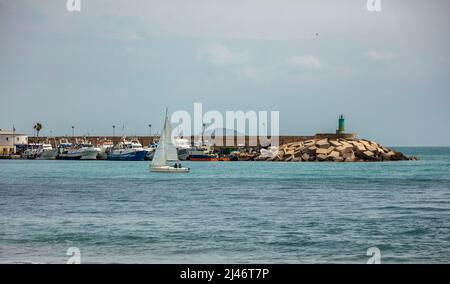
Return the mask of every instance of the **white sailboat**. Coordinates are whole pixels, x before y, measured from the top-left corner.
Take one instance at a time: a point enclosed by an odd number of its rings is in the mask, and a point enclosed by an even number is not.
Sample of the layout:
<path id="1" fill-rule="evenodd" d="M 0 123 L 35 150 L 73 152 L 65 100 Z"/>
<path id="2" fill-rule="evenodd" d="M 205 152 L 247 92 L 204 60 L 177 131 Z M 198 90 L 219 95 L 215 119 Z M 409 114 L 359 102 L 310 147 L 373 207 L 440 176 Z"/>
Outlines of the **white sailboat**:
<path id="1" fill-rule="evenodd" d="M 180 172 L 185 173 L 191 170 L 188 168 L 183 168 L 179 162 L 177 151 L 172 141 L 172 128 L 169 120 L 167 114 L 167 108 L 166 112 L 164 124 L 161 136 L 157 147 L 150 167 L 150 171 L 155 172 Z M 171 162 L 175 163 L 172 165 L 168 164 Z"/>

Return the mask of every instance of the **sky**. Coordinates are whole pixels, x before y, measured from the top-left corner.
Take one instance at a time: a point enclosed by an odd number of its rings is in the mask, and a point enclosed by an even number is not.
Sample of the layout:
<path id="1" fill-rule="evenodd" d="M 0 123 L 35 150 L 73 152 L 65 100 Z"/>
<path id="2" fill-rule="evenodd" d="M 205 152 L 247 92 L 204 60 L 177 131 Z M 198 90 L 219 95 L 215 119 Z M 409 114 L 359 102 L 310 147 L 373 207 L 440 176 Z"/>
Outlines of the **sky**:
<path id="1" fill-rule="evenodd" d="M 18 132 L 33 134 L 33 126 L 37 121 L 43 124 L 41 135 L 71 135 L 73 124 L 77 135 L 112 135 L 112 125 L 116 125 L 116 135 L 145 135 L 149 133 L 148 124 L 152 124 L 152 132 L 162 129 L 165 106 L 171 111 L 184 110 L 193 113 L 193 103 L 202 102 L 204 111 L 280 111 L 280 135 L 311 135 L 318 132 L 335 132 L 339 114 L 345 114 L 347 132 L 357 132 L 358 136 L 394 146 L 450 146 L 450 34 L 448 30 L 450 23 L 450 0 L 382 0 L 380 12 L 368 12 L 365 0 L 322 1 L 272 0 L 129 0 L 81 0 L 81 12 L 68 12 L 65 0 L 0 0 L 0 128 L 11 129 L 13 124 Z"/>

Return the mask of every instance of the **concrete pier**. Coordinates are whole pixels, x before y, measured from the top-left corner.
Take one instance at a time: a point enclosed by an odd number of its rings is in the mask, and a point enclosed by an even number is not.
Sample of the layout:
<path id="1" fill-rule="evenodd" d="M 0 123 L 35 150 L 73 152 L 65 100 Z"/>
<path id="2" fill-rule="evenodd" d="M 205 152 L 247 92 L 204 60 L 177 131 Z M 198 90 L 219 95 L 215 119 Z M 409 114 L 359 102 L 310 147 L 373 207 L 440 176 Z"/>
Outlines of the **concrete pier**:
<path id="1" fill-rule="evenodd" d="M 123 140 L 121 136 L 63 136 L 47 137 L 29 137 L 29 143 L 46 142 L 50 143 L 54 147 L 64 142 L 74 143 L 78 143 L 82 141 L 87 141 L 92 143 L 95 145 L 99 144 L 104 141 L 111 141 L 116 144 Z M 337 134 L 333 133 L 329 134 L 325 133 L 320 133 L 312 136 L 298 135 L 293 135 L 279 136 L 279 145 L 296 142 L 299 142 L 311 139 L 321 139 L 325 138 L 334 139 L 340 138 L 351 139 L 356 138 L 356 134 L 352 133 L 347 133 Z M 257 141 L 257 145 L 261 146 L 257 138 L 253 136 L 221 136 L 215 137 L 215 141 L 222 141 L 222 146 L 218 148 L 238 147 L 241 141 L 247 147 L 249 147 L 251 141 Z M 127 136 L 127 139 L 137 139 L 144 147 L 148 146 L 155 141 L 158 141 L 159 137 L 155 135 L 153 136 Z M 201 141 L 201 136 L 190 136 L 191 143 L 195 141 Z M 204 138 L 208 140 L 210 138 Z"/>

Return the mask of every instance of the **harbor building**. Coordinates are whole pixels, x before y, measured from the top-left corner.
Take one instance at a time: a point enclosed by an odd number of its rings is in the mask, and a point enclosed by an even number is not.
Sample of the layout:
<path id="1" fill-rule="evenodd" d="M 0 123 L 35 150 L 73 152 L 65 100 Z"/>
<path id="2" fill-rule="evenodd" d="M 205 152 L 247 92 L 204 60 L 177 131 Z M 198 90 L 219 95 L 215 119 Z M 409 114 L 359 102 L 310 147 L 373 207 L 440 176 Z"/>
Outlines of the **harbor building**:
<path id="1" fill-rule="evenodd" d="M 19 145 L 24 145 L 28 144 L 28 136 L 24 134 L 16 133 L 15 132 L 15 131 L 0 129 L 0 155 L 4 156 L 11 155 L 16 153 L 16 146 Z"/>

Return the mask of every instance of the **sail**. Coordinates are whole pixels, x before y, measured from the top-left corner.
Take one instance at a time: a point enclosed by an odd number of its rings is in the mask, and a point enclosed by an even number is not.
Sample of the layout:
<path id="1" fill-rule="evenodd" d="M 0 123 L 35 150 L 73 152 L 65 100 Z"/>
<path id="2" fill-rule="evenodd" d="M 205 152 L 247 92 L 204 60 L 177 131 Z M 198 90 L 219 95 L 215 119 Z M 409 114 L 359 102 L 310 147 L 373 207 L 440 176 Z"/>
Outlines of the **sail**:
<path id="1" fill-rule="evenodd" d="M 160 139 L 153 158 L 152 163 L 152 167 L 168 166 L 167 159 L 167 152 L 166 135 L 166 131 L 165 127 L 164 127 L 160 137 Z"/>
<path id="2" fill-rule="evenodd" d="M 155 154 L 152 161 L 152 167 L 168 166 L 168 161 L 177 161 L 178 159 L 177 151 L 172 141 L 172 136 L 171 138 L 172 130 L 171 125 L 167 116 L 167 110 L 166 113 L 163 130 L 162 131 L 158 145 L 155 151 Z"/>
<path id="3" fill-rule="evenodd" d="M 178 161 L 178 157 L 177 150 L 173 142 L 172 135 L 172 129 L 171 124 L 168 118 L 166 117 L 165 127 L 166 137 L 166 141 L 167 149 L 166 147 L 167 153 L 167 157 L 166 157 L 168 161 Z"/>

